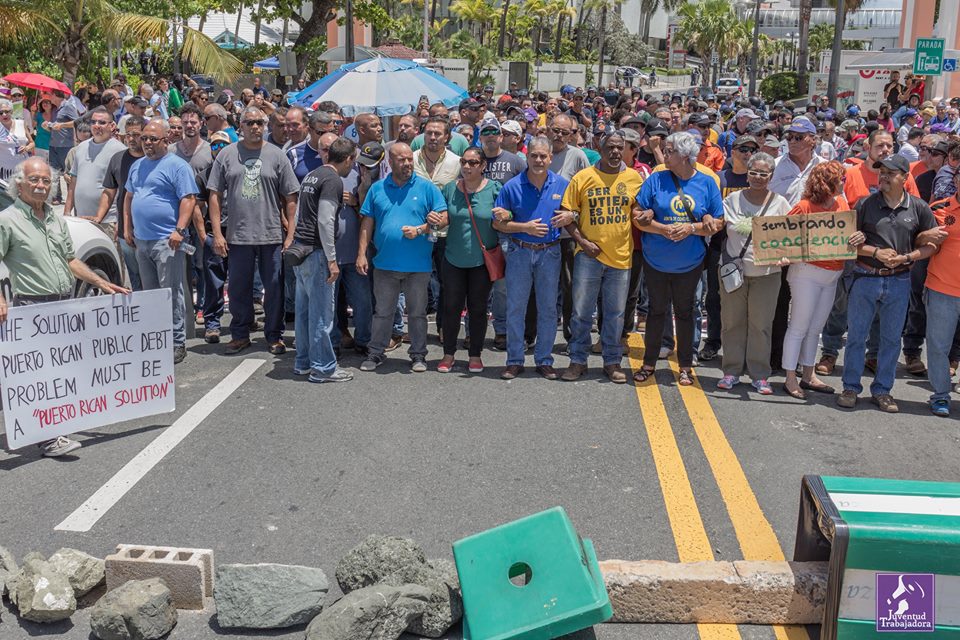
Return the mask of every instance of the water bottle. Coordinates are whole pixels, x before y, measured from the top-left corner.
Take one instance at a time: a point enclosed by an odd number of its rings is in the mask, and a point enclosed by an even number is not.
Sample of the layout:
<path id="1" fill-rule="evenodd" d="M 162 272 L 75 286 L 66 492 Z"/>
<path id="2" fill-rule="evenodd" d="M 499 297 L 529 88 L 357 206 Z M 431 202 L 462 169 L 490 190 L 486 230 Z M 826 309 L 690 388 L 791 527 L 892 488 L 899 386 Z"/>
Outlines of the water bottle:
<path id="1" fill-rule="evenodd" d="M 180 242 L 180 248 L 186 255 L 190 256 L 194 255 L 196 251 L 196 247 L 194 245 L 184 242 Z"/>
<path id="2" fill-rule="evenodd" d="M 436 243 L 438 240 L 438 227 L 435 225 L 429 225 L 428 240 L 433 243 Z"/>

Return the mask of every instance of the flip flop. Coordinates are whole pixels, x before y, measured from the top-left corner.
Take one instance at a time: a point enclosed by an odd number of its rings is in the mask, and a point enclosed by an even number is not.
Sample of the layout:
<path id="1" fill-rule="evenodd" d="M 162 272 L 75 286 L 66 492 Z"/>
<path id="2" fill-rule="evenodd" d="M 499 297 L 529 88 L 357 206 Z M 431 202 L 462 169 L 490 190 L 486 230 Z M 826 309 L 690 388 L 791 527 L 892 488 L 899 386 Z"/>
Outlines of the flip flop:
<path id="1" fill-rule="evenodd" d="M 835 389 L 829 385 L 823 384 L 812 384 L 808 382 L 801 380 L 799 384 L 800 388 L 802 389 L 828 394 L 835 394 Z"/>

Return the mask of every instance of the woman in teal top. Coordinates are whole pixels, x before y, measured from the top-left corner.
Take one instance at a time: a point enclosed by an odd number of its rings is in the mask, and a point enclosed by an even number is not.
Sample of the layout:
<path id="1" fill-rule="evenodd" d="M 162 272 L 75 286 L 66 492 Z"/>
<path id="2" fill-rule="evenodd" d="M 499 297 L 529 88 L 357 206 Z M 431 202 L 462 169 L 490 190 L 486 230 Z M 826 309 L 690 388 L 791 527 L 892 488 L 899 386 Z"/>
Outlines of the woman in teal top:
<path id="1" fill-rule="evenodd" d="M 444 356 L 437 367 L 439 372 L 448 372 L 454 367 L 461 313 L 465 305 L 469 313 L 469 334 L 473 337 L 469 346 L 469 371 L 476 374 L 483 371 L 481 353 L 488 322 L 488 300 L 492 285 L 484 261 L 479 236 L 485 248 L 494 248 L 499 240 L 492 226 L 493 218 L 492 210 L 502 184 L 483 177 L 486 161 L 480 149 L 472 146 L 466 150 L 460 160 L 462 178 L 446 184 L 442 191 L 448 206 L 448 232 L 444 257 L 441 266 L 443 288 L 443 340 Z"/>
<path id="2" fill-rule="evenodd" d="M 40 156 L 46 157 L 49 151 L 50 133 L 48 129 L 41 126 L 43 122 L 53 122 L 55 108 L 50 100 L 42 100 L 38 109 L 34 117 L 35 143 L 35 148 Z"/>

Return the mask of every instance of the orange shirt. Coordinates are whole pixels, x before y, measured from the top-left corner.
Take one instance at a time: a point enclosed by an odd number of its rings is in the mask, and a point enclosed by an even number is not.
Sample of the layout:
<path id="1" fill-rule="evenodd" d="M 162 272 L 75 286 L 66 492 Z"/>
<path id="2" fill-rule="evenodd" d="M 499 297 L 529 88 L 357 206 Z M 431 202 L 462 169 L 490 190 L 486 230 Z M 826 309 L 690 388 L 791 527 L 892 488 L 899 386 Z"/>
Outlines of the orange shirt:
<path id="1" fill-rule="evenodd" d="M 960 239 L 960 203 L 955 196 L 950 198 L 937 201 L 930 206 L 939 226 L 945 226 L 948 234 L 937 253 L 930 257 L 925 284 L 926 287 L 943 294 L 960 298 Z"/>
<path id="2" fill-rule="evenodd" d="M 919 177 L 922 174 L 929 170 L 925 162 L 919 160 L 914 162 L 910 163 L 910 174 L 915 178 Z"/>
<path id="3" fill-rule="evenodd" d="M 697 162 L 706 166 L 716 173 L 718 173 L 723 170 L 726 160 L 722 150 L 712 142 L 706 141 L 702 145 L 697 158 Z"/>
<path id="4" fill-rule="evenodd" d="M 829 207 L 824 207 L 816 204 L 806 199 L 801 200 L 789 211 L 787 215 L 792 215 L 824 212 L 831 211 L 847 211 L 852 209 L 843 195 L 837 195 Z M 840 260 L 826 260 L 822 261 L 811 261 L 808 264 L 829 270 L 840 271 L 844 268 L 844 261 Z"/>
<path id="5" fill-rule="evenodd" d="M 867 162 L 846 168 L 846 177 L 844 194 L 851 208 L 855 208 L 860 200 L 878 191 L 878 173 L 867 166 Z M 913 176 L 908 174 L 904 189 L 912 195 L 919 197 L 920 195 Z"/>

